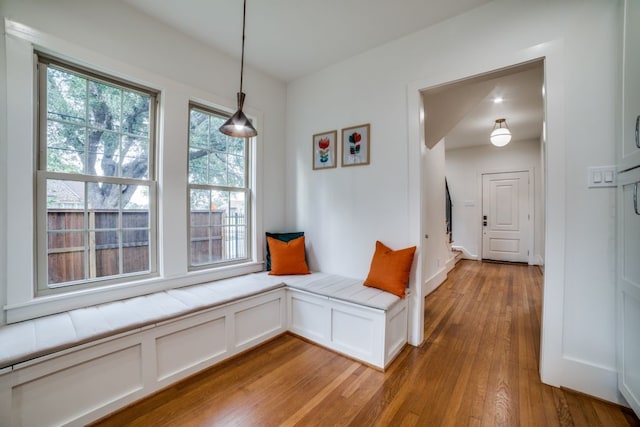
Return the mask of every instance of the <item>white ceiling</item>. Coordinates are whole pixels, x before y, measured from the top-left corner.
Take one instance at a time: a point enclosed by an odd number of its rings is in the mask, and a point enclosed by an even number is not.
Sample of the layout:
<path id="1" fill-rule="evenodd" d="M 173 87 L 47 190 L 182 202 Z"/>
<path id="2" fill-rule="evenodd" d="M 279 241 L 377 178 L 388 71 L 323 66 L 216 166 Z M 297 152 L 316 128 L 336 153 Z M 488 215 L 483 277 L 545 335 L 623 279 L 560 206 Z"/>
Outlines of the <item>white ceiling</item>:
<path id="1" fill-rule="evenodd" d="M 311 73 L 380 45 L 412 33 L 489 2 L 490 0 L 272 0 L 247 0 L 245 59 L 246 63 L 286 82 Z M 131 5 L 190 36 L 238 58 L 240 58 L 243 0 L 123 0 Z"/>
<path id="2" fill-rule="evenodd" d="M 487 3 L 492 0 L 247 0 L 245 63 L 285 82 L 291 81 L 378 46 L 446 20 Z M 496 118 L 505 117 L 513 135 L 513 141 L 539 139 L 542 129 L 543 110 L 541 92 L 543 67 L 539 62 L 536 69 L 529 65 L 467 80 L 428 91 L 424 93 L 427 107 L 427 128 L 437 132 L 427 132 L 428 137 L 440 139 L 446 136 L 446 149 L 451 149 L 488 143 L 488 136 Z M 192 37 L 234 57 L 240 58 L 243 0 L 122 0 L 144 13 Z M 504 98 L 503 104 L 494 104 L 493 99 L 498 95 Z"/>
<path id="3" fill-rule="evenodd" d="M 544 110 L 542 89 L 544 80 L 543 61 L 537 61 L 443 86 L 424 92 L 426 140 L 427 146 L 431 147 L 445 137 L 446 150 L 489 144 L 489 137 L 496 119 L 504 117 L 512 133 L 512 144 L 522 141 L 539 141 L 542 133 Z M 503 99 L 501 103 L 493 102 L 498 97 Z"/>

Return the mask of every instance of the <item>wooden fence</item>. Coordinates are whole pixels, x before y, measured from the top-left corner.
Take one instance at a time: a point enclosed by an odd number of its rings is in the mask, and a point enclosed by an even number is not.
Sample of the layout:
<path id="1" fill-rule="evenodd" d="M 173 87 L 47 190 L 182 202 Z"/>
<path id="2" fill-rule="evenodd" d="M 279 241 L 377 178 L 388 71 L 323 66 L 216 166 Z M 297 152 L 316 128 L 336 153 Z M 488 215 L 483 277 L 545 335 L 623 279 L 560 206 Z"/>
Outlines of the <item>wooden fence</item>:
<path id="1" fill-rule="evenodd" d="M 91 210 L 86 215 L 82 210 L 64 209 L 49 209 L 47 219 L 48 241 L 48 284 L 54 284 L 131 273 L 148 271 L 150 267 L 149 224 L 148 212 L 144 210 L 128 210 L 122 212 L 121 221 L 117 210 Z M 228 216 L 222 211 L 200 211 L 191 213 L 190 223 L 191 231 L 190 251 L 192 264 L 197 265 L 228 259 L 241 258 L 246 256 L 246 228 L 244 216 L 234 215 Z"/>

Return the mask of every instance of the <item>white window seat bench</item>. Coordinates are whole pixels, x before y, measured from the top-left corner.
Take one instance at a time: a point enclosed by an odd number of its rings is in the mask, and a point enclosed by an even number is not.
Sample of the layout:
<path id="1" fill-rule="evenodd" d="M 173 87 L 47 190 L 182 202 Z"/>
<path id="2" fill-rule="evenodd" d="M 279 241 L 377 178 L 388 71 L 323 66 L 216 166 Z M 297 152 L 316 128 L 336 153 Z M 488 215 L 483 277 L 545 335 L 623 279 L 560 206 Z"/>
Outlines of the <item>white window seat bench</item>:
<path id="1" fill-rule="evenodd" d="M 300 276 L 270 276 L 264 272 L 155 293 L 148 295 L 80 309 L 0 327 L 0 426 L 84 425 L 199 371 L 247 350 L 288 331 L 377 368 L 384 369 L 407 343 L 408 301 L 380 290 L 363 286 L 361 281 L 323 273 Z"/>

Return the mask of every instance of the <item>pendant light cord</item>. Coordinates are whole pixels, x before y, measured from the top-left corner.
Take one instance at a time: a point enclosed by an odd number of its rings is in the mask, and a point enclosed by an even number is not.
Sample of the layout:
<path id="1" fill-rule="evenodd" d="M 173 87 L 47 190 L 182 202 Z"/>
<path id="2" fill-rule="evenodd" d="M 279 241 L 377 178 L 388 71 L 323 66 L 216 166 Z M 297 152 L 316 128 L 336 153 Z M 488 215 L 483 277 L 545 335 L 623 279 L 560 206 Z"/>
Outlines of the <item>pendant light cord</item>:
<path id="1" fill-rule="evenodd" d="M 240 93 L 242 93 L 243 83 L 243 78 L 244 56 L 245 36 L 245 32 L 246 10 L 246 0 L 244 0 L 243 13 L 242 39 L 241 60 L 241 65 L 240 86 Z"/>

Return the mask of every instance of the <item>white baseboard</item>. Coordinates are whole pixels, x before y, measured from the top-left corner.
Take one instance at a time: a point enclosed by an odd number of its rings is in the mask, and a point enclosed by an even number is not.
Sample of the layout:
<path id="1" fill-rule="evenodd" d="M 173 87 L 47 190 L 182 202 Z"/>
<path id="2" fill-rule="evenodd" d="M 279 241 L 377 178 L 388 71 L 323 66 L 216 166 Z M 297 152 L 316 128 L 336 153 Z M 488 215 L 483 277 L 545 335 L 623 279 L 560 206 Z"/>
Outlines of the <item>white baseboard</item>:
<path id="1" fill-rule="evenodd" d="M 544 266 L 544 259 L 539 255 L 541 254 L 536 254 L 535 257 L 535 265 Z"/>
<path id="2" fill-rule="evenodd" d="M 439 287 L 447 278 L 447 270 L 446 266 L 439 270 L 432 276 L 423 283 L 423 290 L 422 295 L 425 296 L 429 294 Z"/>
<path id="3" fill-rule="evenodd" d="M 477 260 L 481 259 L 480 258 L 477 254 L 472 254 L 463 246 L 452 245 L 452 249 L 460 251 L 462 251 L 464 259 Z"/>
<path id="4" fill-rule="evenodd" d="M 617 386 L 617 371 L 613 368 L 592 364 L 587 362 L 566 356 L 562 358 L 562 377 L 558 383 L 562 386 L 592 396 L 628 407 L 629 406 L 625 399 L 619 392 Z"/>

